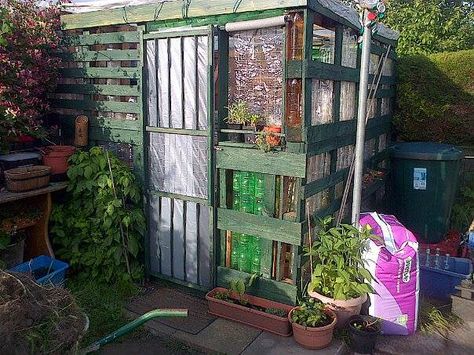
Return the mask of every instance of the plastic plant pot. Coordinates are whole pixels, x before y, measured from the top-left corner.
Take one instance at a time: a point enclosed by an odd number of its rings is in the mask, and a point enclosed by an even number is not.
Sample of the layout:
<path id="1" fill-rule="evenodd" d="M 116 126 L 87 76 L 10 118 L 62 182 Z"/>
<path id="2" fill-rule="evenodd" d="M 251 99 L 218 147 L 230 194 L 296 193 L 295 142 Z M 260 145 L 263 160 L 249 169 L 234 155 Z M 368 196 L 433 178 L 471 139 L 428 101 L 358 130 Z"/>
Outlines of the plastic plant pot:
<path id="1" fill-rule="evenodd" d="M 49 146 L 41 150 L 43 153 L 43 161 L 44 165 L 51 167 L 51 175 L 63 174 L 67 172 L 68 166 L 68 160 L 70 156 L 74 154 L 76 148 L 72 146 Z"/>
<path id="2" fill-rule="evenodd" d="M 288 319 L 292 326 L 294 336 L 297 343 L 308 349 L 316 350 L 321 349 L 328 347 L 331 343 L 333 338 L 333 334 L 337 321 L 337 317 L 335 313 L 330 309 L 326 308 L 325 312 L 331 317 L 333 318 L 332 322 L 328 325 L 320 327 L 311 327 L 303 326 L 292 321 L 292 312 L 300 307 L 294 307 L 288 315 Z"/>
<path id="3" fill-rule="evenodd" d="M 368 316 L 359 316 L 351 316 L 348 321 L 349 335 L 349 345 L 352 350 L 357 353 L 366 354 L 372 354 L 374 351 L 378 335 L 380 334 L 380 323 L 378 322 L 374 324 L 368 328 L 363 327 L 364 322 L 372 322 L 377 320 L 376 318 Z"/>

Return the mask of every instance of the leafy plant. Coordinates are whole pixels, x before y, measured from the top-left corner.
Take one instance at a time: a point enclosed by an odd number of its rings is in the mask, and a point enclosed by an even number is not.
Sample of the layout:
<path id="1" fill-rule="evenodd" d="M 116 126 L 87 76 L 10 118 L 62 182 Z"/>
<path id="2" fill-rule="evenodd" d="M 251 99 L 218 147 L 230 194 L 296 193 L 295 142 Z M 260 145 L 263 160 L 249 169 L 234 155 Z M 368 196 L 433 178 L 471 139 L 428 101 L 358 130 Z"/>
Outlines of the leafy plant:
<path id="1" fill-rule="evenodd" d="M 306 255 L 311 255 L 314 260 L 314 268 L 311 281 L 307 288 L 328 297 L 339 300 L 345 300 L 358 297 L 364 294 L 375 292 L 370 283 L 373 278 L 369 271 L 365 267 L 364 262 L 361 256 L 368 239 L 380 239 L 372 234 L 369 226 L 363 227 L 360 231 L 356 228 L 350 225 L 342 224 L 336 227 L 331 227 L 333 218 L 330 216 L 320 220 L 321 227 L 311 249 L 306 248 Z"/>
<path id="2" fill-rule="evenodd" d="M 45 135 L 45 131 L 41 127 L 40 116 L 48 111 L 49 104 L 47 95 L 54 91 L 61 61 L 58 52 L 58 48 L 60 44 L 60 18 L 61 2 L 41 7 L 36 0 L 1 0 L 0 11 L 0 144 L 5 149 L 8 137 L 17 136 L 21 134 L 27 134 L 41 137 Z"/>
<path id="3" fill-rule="evenodd" d="M 237 124 L 255 126 L 261 119 L 260 115 L 255 114 L 251 113 L 247 103 L 243 101 L 237 101 L 228 107 L 228 117 L 224 120 L 230 124 Z"/>
<path id="4" fill-rule="evenodd" d="M 142 238 L 145 231 L 145 220 L 142 210 L 141 191 L 131 170 L 115 156 L 98 147 L 92 147 L 89 152 L 78 151 L 69 159 L 70 167 L 67 174 L 69 179 L 67 200 L 64 204 L 55 206 L 51 218 L 52 224 L 51 233 L 58 248 L 57 253 L 59 257 L 68 260 L 73 268 L 80 271 L 86 277 L 110 282 L 115 280 L 128 279 L 139 280 L 142 276 L 142 266 L 139 260 Z"/>
<path id="5" fill-rule="evenodd" d="M 470 179 L 472 180 L 461 189 L 460 194 L 456 202 L 453 207 L 451 217 L 451 224 L 452 228 L 462 232 L 466 231 L 472 222 L 474 215 L 474 179 Z"/>
<path id="6" fill-rule="evenodd" d="M 247 289 L 252 286 L 255 281 L 259 276 L 258 274 L 252 274 L 247 283 L 242 279 L 234 279 L 230 280 L 229 285 L 229 291 L 235 293 L 239 296 L 239 303 L 243 305 L 244 305 L 248 304 L 248 300 L 245 298 L 245 294 Z"/>
<path id="7" fill-rule="evenodd" d="M 277 308 L 267 308 L 266 310 L 265 308 L 265 313 L 266 313 L 278 316 L 284 318 L 287 316 L 287 312 L 285 310 Z"/>
<path id="8" fill-rule="evenodd" d="M 309 327 L 322 327 L 327 325 L 331 323 L 333 319 L 330 315 L 325 312 L 325 305 L 319 301 L 318 301 L 313 298 L 311 298 L 306 301 L 300 303 L 299 307 L 293 310 L 291 315 L 292 321 L 302 326 Z"/>
<path id="9" fill-rule="evenodd" d="M 352 326 L 357 329 L 361 331 L 370 332 L 377 332 L 379 328 L 380 320 L 379 318 L 367 316 L 366 319 L 361 318 L 353 321 L 351 323 Z"/>
<path id="10" fill-rule="evenodd" d="M 465 1 L 429 0 L 390 0 L 387 12 L 387 17 L 383 20 L 389 27 L 400 32 L 400 37 L 398 41 L 397 50 L 398 54 L 430 53 L 468 49 L 474 47 L 474 27 L 473 23 L 474 17 L 472 2 Z"/>
<path id="11" fill-rule="evenodd" d="M 223 291 L 225 292 L 216 292 L 213 297 L 216 299 L 230 302 L 232 301 L 229 298 L 229 292 L 227 291 Z"/>
<path id="12" fill-rule="evenodd" d="M 272 133 L 265 133 L 261 132 L 263 133 L 258 134 L 255 142 L 256 146 L 261 150 L 265 152 L 269 152 L 273 149 L 272 145 L 268 142 L 267 137 L 267 135 L 272 135 Z"/>
<path id="13" fill-rule="evenodd" d="M 259 276 L 258 274 L 252 274 L 248 281 L 246 282 L 242 279 L 233 279 L 229 281 L 229 287 L 227 291 L 221 292 L 217 292 L 214 296 L 214 298 L 232 303 L 234 303 L 231 294 L 234 293 L 239 297 L 237 301 L 242 305 L 247 305 L 248 303 L 247 299 L 245 298 L 245 294 L 247 289 L 252 286 L 255 281 Z"/>

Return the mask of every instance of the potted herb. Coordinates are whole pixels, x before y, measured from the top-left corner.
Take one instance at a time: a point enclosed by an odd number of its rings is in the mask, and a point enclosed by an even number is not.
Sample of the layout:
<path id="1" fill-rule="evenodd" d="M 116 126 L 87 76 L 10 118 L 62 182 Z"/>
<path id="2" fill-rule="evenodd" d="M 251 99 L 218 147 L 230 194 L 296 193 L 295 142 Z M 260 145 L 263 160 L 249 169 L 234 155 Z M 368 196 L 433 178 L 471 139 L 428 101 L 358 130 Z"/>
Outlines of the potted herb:
<path id="1" fill-rule="evenodd" d="M 371 234 L 370 227 L 366 226 L 360 230 L 350 225 L 344 224 L 331 228 L 332 217 L 328 216 L 321 221 L 321 226 L 318 235 L 312 246 L 307 249 L 307 253 L 313 261 L 314 268 L 308 290 L 309 295 L 320 300 L 334 310 L 338 318 L 338 327 L 344 326 L 350 316 L 359 314 L 362 305 L 367 299 L 367 294 L 375 292 L 370 284 L 372 276 L 366 268 L 361 256 L 367 240 L 371 238 L 379 238 Z"/>
<path id="2" fill-rule="evenodd" d="M 289 322 L 287 316 L 292 307 L 288 305 L 261 298 L 247 294 L 246 291 L 253 283 L 257 275 L 253 275 L 247 283 L 241 279 L 230 280 L 229 289 L 219 287 L 212 290 L 206 295 L 210 314 L 227 319 L 242 323 L 283 336 L 291 336 L 291 327 Z"/>
<path id="3" fill-rule="evenodd" d="M 380 321 L 377 317 L 355 315 L 349 318 L 348 322 L 349 326 L 349 345 L 351 349 L 355 352 L 363 354 L 370 354 L 374 351 L 377 338 L 381 330 Z"/>
<path id="4" fill-rule="evenodd" d="M 322 303 L 314 299 L 310 299 L 305 302 L 302 302 L 299 306 L 292 309 L 287 317 L 291 323 L 295 340 L 304 347 L 310 349 L 322 349 L 330 345 L 337 320 L 336 314 Z"/>
<path id="5" fill-rule="evenodd" d="M 243 101 L 237 101 L 228 107 L 228 116 L 225 120 L 229 129 L 236 130 L 242 130 L 243 126 L 250 129 L 254 131 L 257 124 L 261 119 L 259 115 L 253 114 L 251 113 L 247 103 Z M 244 132 L 241 133 L 235 132 L 231 133 L 228 133 L 229 139 L 232 142 L 243 142 L 243 136 Z M 255 134 L 253 133 L 249 135 L 245 134 L 245 140 L 247 143 L 247 140 L 254 142 L 255 138 Z"/>

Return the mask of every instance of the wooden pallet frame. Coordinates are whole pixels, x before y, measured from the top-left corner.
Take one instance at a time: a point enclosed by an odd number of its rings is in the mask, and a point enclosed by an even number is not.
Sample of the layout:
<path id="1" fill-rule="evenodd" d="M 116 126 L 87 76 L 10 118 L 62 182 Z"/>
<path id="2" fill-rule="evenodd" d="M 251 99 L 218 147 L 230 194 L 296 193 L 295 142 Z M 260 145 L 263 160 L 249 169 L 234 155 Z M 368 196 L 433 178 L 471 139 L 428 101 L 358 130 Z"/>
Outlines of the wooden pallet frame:
<path id="1" fill-rule="evenodd" d="M 355 143 L 356 120 L 340 121 L 341 80 L 359 83 L 360 50 L 358 54 L 357 68 L 342 67 L 342 37 L 344 27 L 358 30 L 356 26 L 323 7 L 316 0 L 271 0 L 263 2 L 244 2 L 235 10 L 235 0 L 221 0 L 210 3 L 206 0 L 194 0 L 183 17 L 182 2 L 172 2 L 159 5 L 145 5 L 92 13 L 63 16 L 64 28 L 82 32 L 74 37 L 73 44 L 88 45 L 130 42 L 139 44 L 137 50 L 115 50 L 110 52 L 85 50 L 69 56 L 71 60 L 88 63 L 108 55 L 116 60 L 138 59 L 140 63 L 137 68 L 69 68 L 61 70 L 63 75 L 71 77 L 98 78 L 134 78 L 138 85 L 58 85 L 58 92 L 91 95 L 97 93 L 108 95 L 138 96 L 137 104 L 92 102 L 88 99 L 73 103 L 60 99 L 57 105 L 91 110 L 100 105 L 117 112 L 131 109 L 141 118 L 137 121 L 121 121 L 91 117 L 91 138 L 100 139 L 108 131 L 110 141 L 131 143 L 137 147 L 139 152 L 135 165 L 139 174 L 146 177 L 143 157 L 147 134 L 144 123 L 143 56 L 142 44 L 144 38 L 155 38 L 162 29 L 179 28 L 175 34 L 179 37 L 181 28 L 209 25 L 222 26 L 229 22 L 257 19 L 281 15 L 289 11 L 300 11 L 304 13 L 305 27 L 303 61 L 287 61 L 284 54 L 284 79 L 299 78 L 303 80 L 303 142 L 287 143 L 285 149 L 269 153 L 264 153 L 247 145 L 225 142 L 221 132 L 227 112 L 228 76 L 228 34 L 224 31 L 216 31 L 220 55 L 218 63 L 219 79 L 216 87 L 209 87 L 209 94 L 214 95 L 214 90 L 220 93 L 215 106 L 217 150 L 211 154 L 209 188 L 209 203 L 213 212 L 211 220 L 214 233 L 214 285 L 227 287 L 232 278 L 249 278 L 249 274 L 230 269 L 226 260 L 227 236 L 230 231 L 260 235 L 267 249 L 277 245 L 275 260 L 280 261 L 282 242 L 292 246 L 293 280 L 276 280 L 265 274 L 249 292 L 253 294 L 291 304 L 295 303 L 302 292 L 305 282 L 301 270 L 308 261 L 303 253 L 308 227 L 306 216 L 306 199 L 326 189 L 331 197 L 329 205 L 313 214 L 312 219 L 337 212 L 342 201 L 335 194 L 335 186 L 346 179 L 348 168 L 336 171 L 337 148 Z M 268 195 L 274 196 L 279 181 L 285 176 L 296 178 L 297 203 L 295 220 L 285 220 L 282 214 L 271 217 L 252 215 L 232 210 L 228 204 L 229 194 L 229 175 L 234 170 L 264 173 Z M 311 57 L 313 19 L 316 12 L 335 24 L 335 64 L 314 62 Z M 333 123 L 311 126 L 312 79 L 334 80 Z M 366 140 L 374 139 L 377 147 L 380 135 L 390 133 L 392 114 L 381 116 L 381 98 L 388 98 L 393 101 L 395 96 L 396 75 L 382 78 L 381 83 L 390 87 L 379 89 L 376 95 L 377 103 L 376 117 L 370 120 L 367 126 Z M 331 158 L 330 175 L 307 183 L 307 165 L 311 156 L 329 152 Z M 138 23 L 137 32 L 115 32 L 92 34 L 87 29 L 125 23 Z M 376 44 L 372 48 L 372 54 L 384 55 L 386 45 L 396 46 L 395 41 L 375 35 Z M 388 162 L 388 151 L 383 149 L 366 161 L 367 166 L 376 168 L 381 161 Z M 375 193 L 385 182 L 379 181 L 364 192 L 365 196 Z M 265 205 L 270 212 L 275 212 L 275 198 L 266 198 Z M 263 260 L 264 265 L 274 267 L 280 275 L 280 263 L 274 264 L 274 260 Z M 393 49 L 388 56 L 396 63 L 396 55 Z M 65 122 L 72 122 L 73 117 L 65 115 Z M 186 198 L 162 193 L 164 197 Z M 284 84 L 284 111 L 286 89 Z"/>

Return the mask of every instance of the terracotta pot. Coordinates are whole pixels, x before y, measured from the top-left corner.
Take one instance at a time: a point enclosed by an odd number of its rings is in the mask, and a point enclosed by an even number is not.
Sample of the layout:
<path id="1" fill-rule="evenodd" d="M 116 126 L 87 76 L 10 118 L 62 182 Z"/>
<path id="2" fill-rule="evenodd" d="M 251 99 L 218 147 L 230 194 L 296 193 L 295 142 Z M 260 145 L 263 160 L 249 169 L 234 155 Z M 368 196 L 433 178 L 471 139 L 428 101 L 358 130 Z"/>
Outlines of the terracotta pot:
<path id="1" fill-rule="evenodd" d="M 47 166 L 51 167 L 51 174 L 63 174 L 67 171 L 68 167 L 68 160 L 71 155 L 75 153 L 75 147 L 71 146 L 49 146 L 42 149 L 43 157 L 43 164 Z"/>
<path id="2" fill-rule="evenodd" d="M 280 136 L 273 135 L 269 134 L 270 135 L 266 135 L 266 141 L 270 146 L 274 147 L 280 145 L 281 140 Z M 264 132 L 271 133 L 277 133 L 277 134 L 281 133 L 281 127 L 279 126 L 265 126 L 264 128 Z"/>
<path id="3" fill-rule="evenodd" d="M 210 314 L 238 322 L 282 336 L 291 336 L 291 325 L 286 317 L 281 317 L 258 310 L 214 298 L 214 295 L 218 292 L 228 292 L 225 288 L 218 287 L 206 294 Z M 245 298 L 250 305 L 266 308 L 276 308 L 284 310 L 288 313 L 292 308 L 292 306 L 246 294 Z M 235 294 L 231 294 L 232 299 L 237 300 L 238 296 Z"/>
<path id="4" fill-rule="evenodd" d="M 334 329 L 336 325 L 337 321 L 337 316 L 332 310 L 328 308 L 325 310 L 326 314 L 327 314 L 333 318 L 333 321 L 328 325 L 321 327 L 306 327 L 298 324 L 292 321 L 291 317 L 292 313 L 295 309 L 299 309 L 299 307 L 294 307 L 288 315 L 288 319 L 292 326 L 293 332 L 296 342 L 306 348 L 315 350 L 316 349 L 322 349 L 328 347 L 332 341 Z"/>
<path id="5" fill-rule="evenodd" d="M 309 296 L 318 299 L 322 302 L 326 304 L 332 310 L 336 313 L 338 321 L 336 327 L 339 328 L 343 328 L 346 324 L 349 318 L 360 313 L 362 305 L 367 299 L 367 293 L 357 298 L 346 300 L 336 300 L 325 296 L 320 294 L 315 291 L 308 291 Z"/>

